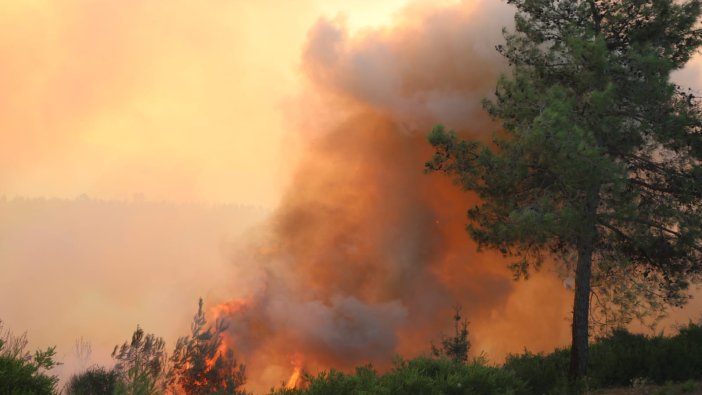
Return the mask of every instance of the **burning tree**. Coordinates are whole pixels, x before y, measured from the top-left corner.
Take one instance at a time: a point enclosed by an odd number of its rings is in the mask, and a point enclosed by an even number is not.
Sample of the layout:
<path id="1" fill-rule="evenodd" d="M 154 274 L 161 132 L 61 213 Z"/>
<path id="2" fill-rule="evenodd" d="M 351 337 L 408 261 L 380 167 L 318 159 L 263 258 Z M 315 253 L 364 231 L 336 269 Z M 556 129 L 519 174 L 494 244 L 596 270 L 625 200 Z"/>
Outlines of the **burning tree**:
<path id="1" fill-rule="evenodd" d="M 645 308 L 684 304 L 688 280 L 700 277 L 702 255 L 702 117 L 698 98 L 669 81 L 670 73 L 686 63 L 702 43 L 702 32 L 699 28 L 700 0 L 507 0 L 517 8 L 514 33 L 505 32 L 506 44 L 496 47 L 512 66 L 511 77 L 500 77 L 493 100 L 484 102 L 489 115 L 502 122 L 503 130 L 495 136 L 492 145 L 462 140 L 439 125 L 428 136 L 436 152 L 425 168 L 450 174 L 466 190 L 476 192 L 482 202 L 470 209 L 468 231 L 480 246 L 498 249 L 505 255 L 519 258 L 512 268 L 517 276 L 526 276 L 531 268 L 538 268 L 547 254 L 574 271 L 575 278 L 570 375 L 574 379 L 586 375 L 592 286 L 609 285 L 631 293 Z M 612 298 L 610 302 L 633 300 Z"/>
<path id="2" fill-rule="evenodd" d="M 245 382 L 245 368 L 243 364 L 237 364 L 233 351 L 223 342 L 223 334 L 227 327 L 222 319 L 216 319 L 214 327 L 205 327 L 207 323 L 203 309 L 203 300 L 200 298 L 197 312 L 194 317 L 191 326 L 191 335 L 182 337 L 178 340 L 173 354 L 170 359 L 172 365 L 172 369 L 169 374 L 169 380 L 171 384 L 181 389 L 188 394 L 246 394 L 241 388 Z"/>

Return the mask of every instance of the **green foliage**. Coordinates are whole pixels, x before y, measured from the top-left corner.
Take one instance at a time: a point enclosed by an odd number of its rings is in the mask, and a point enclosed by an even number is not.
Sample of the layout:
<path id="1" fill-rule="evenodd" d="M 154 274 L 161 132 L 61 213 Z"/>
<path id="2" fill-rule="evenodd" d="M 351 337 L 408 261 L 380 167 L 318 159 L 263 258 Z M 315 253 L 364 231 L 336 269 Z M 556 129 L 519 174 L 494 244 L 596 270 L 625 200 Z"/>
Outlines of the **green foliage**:
<path id="1" fill-rule="evenodd" d="M 200 298 L 197 312 L 194 317 L 191 326 L 191 335 L 178 339 L 174 352 L 170 359 L 173 368 L 169 374 L 169 383 L 180 388 L 189 394 L 246 394 L 242 389 L 245 382 L 245 368 L 243 364 L 238 364 L 231 349 L 219 350 L 223 340 L 222 336 L 227 327 L 222 320 L 216 320 L 214 327 L 206 327 L 207 322 L 203 311 L 203 300 Z"/>
<path id="2" fill-rule="evenodd" d="M 166 383 L 165 379 L 167 366 L 167 357 L 165 351 L 165 343 L 163 339 L 152 334 L 146 334 L 138 325 L 131 340 L 115 347 L 112 353 L 112 357 L 116 362 L 114 369 L 119 378 L 116 390 L 116 394 L 135 395 L 150 395 L 160 393 L 165 389 Z"/>
<path id="3" fill-rule="evenodd" d="M 588 380 L 587 385 L 592 388 L 626 387 L 638 382 L 652 383 L 661 385 L 672 382 L 684 382 L 680 386 L 681 391 L 695 386 L 694 380 L 702 380 L 702 356 L 699 351 L 702 347 L 702 327 L 693 323 L 679 329 L 679 333 L 670 337 L 633 334 L 623 330 L 616 330 L 592 344 Z M 547 355 L 525 352 L 521 354 L 508 356 L 503 368 L 514 373 L 517 377 L 525 382 L 529 393 L 534 394 L 563 394 L 567 388 L 568 349 L 559 349 Z"/>
<path id="4" fill-rule="evenodd" d="M 2 334 L 2 321 L 0 320 L 0 355 L 0 395 L 47 395 L 55 393 L 58 381 L 57 377 L 46 374 L 46 372 L 59 364 L 53 360 L 56 354 L 55 347 L 49 347 L 44 351 L 38 350 L 32 355 L 24 350 L 27 344 L 26 335 L 13 336 L 9 330 Z"/>
<path id="5" fill-rule="evenodd" d="M 702 347 L 702 327 L 692 324 L 680 329 L 678 334 L 672 337 L 656 336 L 648 337 L 641 335 L 629 333 L 623 330 L 617 330 L 612 335 L 602 339 L 593 345 L 591 362 L 592 370 L 590 377 L 593 384 L 602 387 L 626 385 L 634 378 L 643 377 L 656 384 L 663 384 L 668 381 L 673 381 L 677 382 L 702 379 L 702 356 L 699 351 Z"/>
<path id="6" fill-rule="evenodd" d="M 565 349 L 559 349 L 547 355 L 531 353 L 525 350 L 524 354 L 514 355 L 508 355 L 503 367 L 506 370 L 514 372 L 516 376 L 523 380 L 531 394 L 553 394 L 553 395 L 565 393 L 568 384 L 567 375 L 569 356 L 569 350 Z"/>
<path id="7" fill-rule="evenodd" d="M 307 389 L 281 389 L 270 391 L 275 395 L 304 395 L 387 394 L 456 394 L 477 395 L 522 394 L 526 393 L 524 383 L 516 377 L 514 373 L 499 368 L 487 366 L 478 362 L 467 364 L 457 363 L 444 358 L 437 359 L 422 357 L 410 360 L 398 360 L 392 370 L 380 376 L 371 366 L 357 368 L 355 374 L 347 374 L 333 370 L 321 373 L 314 377 L 307 377 Z"/>
<path id="8" fill-rule="evenodd" d="M 0 356 L 0 394 L 39 394 L 53 394 L 58 380 L 54 377 L 46 375 L 40 372 L 36 365 L 24 360 L 4 356 Z"/>
<path id="9" fill-rule="evenodd" d="M 469 232 L 480 245 L 498 249 L 506 255 L 518 258 L 513 268 L 518 276 L 526 275 L 530 266 L 539 266 L 546 252 L 570 263 L 581 244 L 584 230 L 593 224 L 596 234 L 593 244 L 597 268 L 609 275 L 597 277 L 602 282 L 607 278 L 632 279 L 645 286 L 636 294 L 677 304 L 684 302 L 679 291 L 686 289 L 688 275 L 699 272 L 702 205 L 702 141 L 700 107 L 696 98 L 668 81 L 669 72 L 681 68 L 700 45 L 702 32 L 693 28 L 700 15 L 700 1 L 585 1 L 509 0 L 517 7 L 516 32 L 506 34 L 506 43 L 498 48 L 514 67 L 511 78 L 503 77 L 498 81 L 494 100 L 485 102 L 486 111 L 502 122 L 503 130 L 490 145 L 463 140 L 439 124 L 427 137 L 437 152 L 426 165 L 427 171 L 443 171 L 453 176 L 464 189 L 477 192 L 483 201 L 469 211 Z M 594 224 L 586 209 L 588 192 L 595 194 Z"/>
<path id="10" fill-rule="evenodd" d="M 118 387 L 118 375 L 115 371 L 107 370 L 102 367 L 92 367 L 83 372 L 72 376 L 66 385 L 65 390 L 66 395 L 82 395 L 105 394 L 112 394 L 116 392 Z"/>
<path id="11" fill-rule="evenodd" d="M 599 291 L 597 311 L 601 322 L 610 326 L 645 317 L 649 312 L 685 303 L 689 279 L 699 280 L 702 266 L 702 109 L 698 98 L 668 80 L 671 72 L 681 68 L 702 44 L 702 29 L 698 29 L 702 6 L 701 0 L 507 0 L 517 8 L 514 33 L 505 32 L 506 42 L 497 48 L 512 66 L 511 75 L 499 78 L 493 99 L 484 103 L 489 114 L 503 125 L 490 146 L 479 141 L 465 141 L 439 124 L 427 137 L 437 151 L 425 167 L 429 171 L 442 171 L 453 177 L 465 190 L 476 192 L 482 201 L 468 211 L 468 231 L 481 247 L 493 248 L 516 260 L 511 267 L 517 277 L 527 276 L 531 268 L 538 268 L 546 255 L 556 257 L 575 278 L 571 374 L 582 377 L 586 370 L 591 286 Z"/>
<path id="12" fill-rule="evenodd" d="M 688 380 L 683 383 L 682 383 L 680 387 L 681 393 L 689 393 L 693 391 L 697 388 L 697 383 L 692 380 Z"/>

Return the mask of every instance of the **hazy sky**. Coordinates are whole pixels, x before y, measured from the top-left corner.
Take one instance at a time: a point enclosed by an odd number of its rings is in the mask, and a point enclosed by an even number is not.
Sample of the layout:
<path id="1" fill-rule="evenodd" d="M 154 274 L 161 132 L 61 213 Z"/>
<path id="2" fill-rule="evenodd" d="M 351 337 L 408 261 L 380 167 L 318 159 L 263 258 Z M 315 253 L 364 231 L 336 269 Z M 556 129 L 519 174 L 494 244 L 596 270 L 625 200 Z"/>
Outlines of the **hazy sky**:
<path id="1" fill-rule="evenodd" d="M 288 122 L 303 80 L 299 67 L 308 32 L 320 17 L 343 18 L 353 32 L 387 23 L 405 1 L 279 0 L 119 0 L 29 0 L 25 1 L 0 1 L 0 114 L 0 196 L 57 197 L 71 199 L 84 194 L 99 199 L 128 199 L 140 193 L 148 201 L 201 202 L 230 202 L 275 207 L 295 158 L 295 140 Z M 70 373 L 70 347 L 79 335 L 93 343 L 93 361 L 108 363 L 111 346 L 128 338 L 137 323 L 171 341 L 186 333 L 198 296 L 211 297 L 215 291 L 236 282 L 226 271 L 230 265 L 229 246 L 261 213 L 189 207 L 105 204 L 80 200 L 72 202 L 2 204 L 0 217 L 0 319 L 17 333 L 28 330 L 32 348 L 55 344 Z"/>
<path id="2" fill-rule="evenodd" d="M 0 1 L 0 84 L 4 92 L 0 99 L 0 194 L 10 195 L 75 197 L 81 194 L 105 198 L 128 198 L 138 193 L 155 200 L 236 202 L 274 206 L 286 181 L 295 152 L 286 114 L 296 111 L 289 104 L 302 88 L 299 70 L 301 51 L 309 30 L 320 16 L 345 18 L 350 33 L 387 24 L 407 0 L 256 0 L 132 0 L 110 1 L 80 0 Z"/>
<path id="3" fill-rule="evenodd" d="M 110 1 L 77 0 L 0 1 L 0 84 L 4 92 L 0 100 L 0 193 L 7 195 L 74 197 L 81 194 L 105 198 L 128 198 L 140 192 L 148 199 L 184 201 L 196 200 L 274 205 L 287 173 L 286 160 L 294 156 L 286 137 L 286 105 L 299 89 L 298 69 L 301 49 L 309 29 L 320 16 L 345 16 L 349 27 L 355 30 L 385 23 L 404 1 L 281 0 L 132 0 Z"/>

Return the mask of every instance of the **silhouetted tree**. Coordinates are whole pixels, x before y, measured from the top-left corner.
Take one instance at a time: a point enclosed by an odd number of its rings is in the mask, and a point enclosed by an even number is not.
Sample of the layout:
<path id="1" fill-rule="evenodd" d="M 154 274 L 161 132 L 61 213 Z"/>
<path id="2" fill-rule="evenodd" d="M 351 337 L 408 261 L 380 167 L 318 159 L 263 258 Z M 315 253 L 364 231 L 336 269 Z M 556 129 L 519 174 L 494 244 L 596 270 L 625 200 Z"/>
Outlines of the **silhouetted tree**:
<path id="1" fill-rule="evenodd" d="M 450 337 L 443 336 L 441 340 L 441 345 L 437 346 L 432 343 L 431 346 L 432 355 L 436 357 L 445 357 L 457 363 L 467 363 L 468 359 L 468 354 L 470 347 L 470 342 L 468 338 L 469 333 L 468 328 L 468 322 L 462 319 L 460 314 L 461 308 L 456 306 L 454 317 L 453 315 L 454 325 L 454 335 Z"/>

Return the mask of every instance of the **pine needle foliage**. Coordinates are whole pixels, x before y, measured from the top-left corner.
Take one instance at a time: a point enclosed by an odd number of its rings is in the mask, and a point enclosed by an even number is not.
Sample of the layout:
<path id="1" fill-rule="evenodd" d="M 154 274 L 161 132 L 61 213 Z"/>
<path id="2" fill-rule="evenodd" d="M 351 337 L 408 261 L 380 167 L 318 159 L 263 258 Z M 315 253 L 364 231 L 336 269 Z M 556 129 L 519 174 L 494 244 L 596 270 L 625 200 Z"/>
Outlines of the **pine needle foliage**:
<path id="1" fill-rule="evenodd" d="M 525 277 L 548 256 L 557 259 L 575 278 L 570 377 L 577 378 L 586 375 L 592 290 L 599 290 L 599 317 L 608 320 L 637 318 L 668 305 L 683 305 L 690 280 L 698 280 L 702 271 L 702 117 L 699 96 L 669 81 L 671 72 L 681 69 L 702 44 L 701 0 L 507 0 L 517 9 L 514 31 L 505 31 L 505 43 L 496 47 L 511 65 L 511 74 L 499 78 L 493 98 L 484 102 L 487 112 L 503 126 L 490 144 L 462 139 L 439 124 L 428 136 L 436 152 L 425 169 L 449 173 L 464 190 L 476 192 L 482 201 L 468 211 L 468 231 L 482 248 L 493 248 L 514 259 L 512 266 L 516 277 Z"/>

